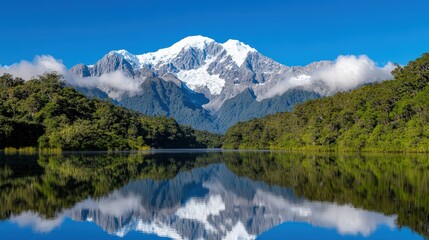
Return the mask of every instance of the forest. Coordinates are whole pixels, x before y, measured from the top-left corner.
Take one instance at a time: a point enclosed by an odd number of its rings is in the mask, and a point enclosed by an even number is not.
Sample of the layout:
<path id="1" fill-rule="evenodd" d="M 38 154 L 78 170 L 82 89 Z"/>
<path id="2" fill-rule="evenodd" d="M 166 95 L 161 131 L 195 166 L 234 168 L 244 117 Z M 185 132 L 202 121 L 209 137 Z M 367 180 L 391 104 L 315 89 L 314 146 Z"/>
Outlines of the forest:
<path id="1" fill-rule="evenodd" d="M 0 77 L 0 149 L 31 147 L 42 149 L 78 150 L 133 150 L 155 148 L 196 148 L 217 147 L 221 146 L 221 136 L 193 129 L 187 126 L 181 126 L 173 118 L 147 116 L 115 105 L 107 100 L 89 99 L 67 84 L 60 75 L 53 73 L 48 73 L 28 81 L 5 74 Z"/>
<path id="2" fill-rule="evenodd" d="M 395 79 L 377 83 L 366 85 L 349 92 L 342 92 L 330 97 L 310 101 L 296 106 L 292 112 L 280 113 L 246 122 L 240 122 L 229 129 L 226 134 L 223 147 L 235 149 L 274 149 L 297 150 L 332 151 L 371 151 L 394 152 L 429 152 L 429 54 L 427 53 L 414 61 L 409 62 L 406 66 L 398 66 L 392 73 Z"/>

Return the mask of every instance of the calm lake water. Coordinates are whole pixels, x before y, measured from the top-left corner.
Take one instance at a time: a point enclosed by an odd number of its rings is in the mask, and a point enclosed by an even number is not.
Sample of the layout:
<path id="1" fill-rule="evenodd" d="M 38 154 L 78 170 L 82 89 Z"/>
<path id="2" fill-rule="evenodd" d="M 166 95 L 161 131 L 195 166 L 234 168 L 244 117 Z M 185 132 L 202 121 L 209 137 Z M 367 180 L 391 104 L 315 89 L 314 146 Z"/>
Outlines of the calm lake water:
<path id="1" fill-rule="evenodd" d="M 247 152 L 185 151 L 160 151 L 141 153 L 66 153 L 48 156 L 0 155 L 0 239 L 236 239 L 423 239 L 429 236 L 429 160 L 427 155 L 328 155 L 271 152 Z"/>

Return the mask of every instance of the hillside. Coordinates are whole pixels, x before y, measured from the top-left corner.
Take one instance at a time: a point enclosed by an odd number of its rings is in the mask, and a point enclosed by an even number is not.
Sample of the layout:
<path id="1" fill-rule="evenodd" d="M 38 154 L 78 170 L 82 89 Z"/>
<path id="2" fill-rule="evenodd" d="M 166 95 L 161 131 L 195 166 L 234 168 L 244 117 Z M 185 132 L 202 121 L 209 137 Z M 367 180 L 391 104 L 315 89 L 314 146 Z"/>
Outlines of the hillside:
<path id="1" fill-rule="evenodd" d="M 310 101 L 295 107 L 294 111 L 290 113 L 280 113 L 242 123 L 236 124 L 227 131 L 223 147 L 227 148 L 268 149 L 297 149 L 355 151 L 388 151 L 429 152 L 429 54 L 426 54 L 405 66 L 396 68 L 393 72 L 394 80 L 364 86 L 350 92 L 339 93 L 334 96 Z"/>
<path id="2" fill-rule="evenodd" d="M 62 81 L 60 76 L 55 74 L 46 74 L 37 78 L 27 81 L 5 74 L 0 79 L 0 148 L 11 147 L 28 147 L 51 148 L 67 150 L 118 150 L 152 148 L 173 148 L 212 147 L 213 140 L 219 141 L 219 136 L 181 126 L 174 119 L 163 117 L 150 117 L 119 107 L 108 101 L 89 99 Z"/>

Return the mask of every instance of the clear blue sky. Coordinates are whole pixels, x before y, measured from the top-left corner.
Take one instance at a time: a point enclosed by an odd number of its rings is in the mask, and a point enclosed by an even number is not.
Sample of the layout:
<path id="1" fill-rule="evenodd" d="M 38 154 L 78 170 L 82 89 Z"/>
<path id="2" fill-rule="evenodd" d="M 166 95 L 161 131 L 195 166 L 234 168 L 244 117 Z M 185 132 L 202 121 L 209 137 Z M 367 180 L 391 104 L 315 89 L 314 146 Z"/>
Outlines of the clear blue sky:
<path id="1" fill-rule="evenodd" d="M 0 42 L 0 65 L 9 65 L 23 59 L 30 60 L 36 55 L 48 54 L 62 60 L 69 67 L 82 62 L 90 65 L 112 49 L 126 49 L 135 54 L 156 50 L 168 46 L 188 35 L 204 35 L 222 43 L 230 38 L 240 40 L 252 46 L 267 56 L 287 65 L 303 65 L 313 61 L 326 59 L 331 60 L 342 54 L 366 54 L 380 64 L 390 61 L 403 64 L 429 51 L 429 0 L 259 0 L 255 1 L 213 0 L 139 0 L 68 1 L 50 0 L 0 0 L 0 21 L 1 25 Z"/>

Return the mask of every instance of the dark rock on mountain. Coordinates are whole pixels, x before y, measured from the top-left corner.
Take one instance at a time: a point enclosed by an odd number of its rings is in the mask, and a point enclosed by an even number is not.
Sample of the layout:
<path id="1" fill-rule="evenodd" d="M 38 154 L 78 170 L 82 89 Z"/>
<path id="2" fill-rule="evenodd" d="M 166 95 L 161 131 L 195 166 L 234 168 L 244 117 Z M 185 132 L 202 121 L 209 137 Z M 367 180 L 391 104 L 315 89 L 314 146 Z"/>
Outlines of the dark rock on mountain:
<path id="1" fill-rule="evenodd" d="M 173 82 L 164 80 L 160 78 L 148 78 L 142 83 L 140 92 L 135 95 L 128 95 L 126 94 L 121 98 L 120 105 L 133 110 L 149 115 L 156 116 L 161 115 L 169 117 L 172 117 L 182 124 L 190 125 L 203 130 L 216 130 L 217 128 L 214 122 L 214 119 L 207 110 L 206 110 L 200 106 L 207 101 L 203 94 L 192 92 L 182 86 L 178 86 Z"/>
<path id="2" fill-rule="evenodd" d="M 240 121 L 246 121 L 254 118 L 258 118 L 266 115 L 280 112 L 291 111 L 295 105 L 309 100 L 318 98 L 321 96 L 317 93 L 299 89 L 293 89 L 289 90 L 280 96 L 276 96 L 272 98 L 261 100 L 263 101 L 257 101 L 254 93 L 251 89 L 247 89 L 235 97 L 226 101 L 225 102 L 216 114 L 217 116 L 217 122 L 220 132 L 224 132 L 231 126 Z"/>

